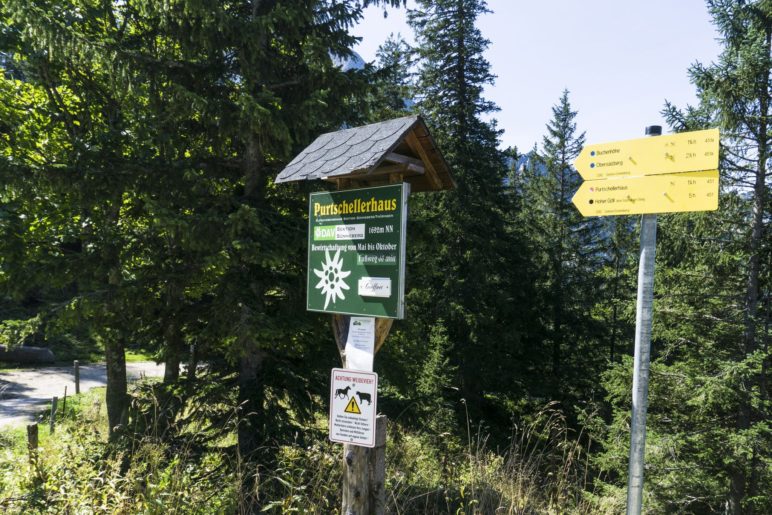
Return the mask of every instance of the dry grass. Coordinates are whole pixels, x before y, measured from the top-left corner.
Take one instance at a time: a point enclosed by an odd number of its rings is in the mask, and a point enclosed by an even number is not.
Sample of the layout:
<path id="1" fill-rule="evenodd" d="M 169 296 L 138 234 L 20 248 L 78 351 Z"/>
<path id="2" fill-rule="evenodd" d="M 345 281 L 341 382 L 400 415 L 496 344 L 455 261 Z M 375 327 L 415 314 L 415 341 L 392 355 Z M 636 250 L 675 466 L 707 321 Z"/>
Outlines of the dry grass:
<path id="1" fill-rule="evenodd" d="M 163 437 L 163 426 L 148 425 L 146 434 L 133 437 L 122 452 L 107 452 L 104 403 L 95 397 L 80 404 L 80 411 L 58 427 L 55 437 L 41 438 L 40 460 L 29 464 L 25 455 L 8 451 L 0 460 L 0 506 L 9 513 L 45 512 L 56 513 L 104 512 L 121 513 L 240 513 L 256 498 L 266 513 L 294 513 L 327 514 L 339 511 L 342 462 L 342 448 L 323 439 L 310 446 L 290 444 L 268 449 L 273 457 L 271 466 L 246 465 L 232 452 L 235 433 L 218 448 L 202 454 L 178 438 L 173 449 Z M 586 494 L 592 483 L 588 477 L 588 449 L 591 443 L 585 435 L 571 432 L 557 407 L 549 404 L 527 423 L 513 428 L 510 446 L 502 452 L 488 447 L 488 438 L 467 425 L 467 441 L 453 451 L 436 449 L 437 435 L 418 434 L 391 423 L 387 455 L 387 514 L 497 514 L 598 513 L 603 510 Z M 245 493 L 240 486 L 248 478 L 256 491 Z M 326 417 L 320 416 L 315 429 L 321 432 Z M 185 432 L 193 440 L 197 428 L 186 428 Z"/>

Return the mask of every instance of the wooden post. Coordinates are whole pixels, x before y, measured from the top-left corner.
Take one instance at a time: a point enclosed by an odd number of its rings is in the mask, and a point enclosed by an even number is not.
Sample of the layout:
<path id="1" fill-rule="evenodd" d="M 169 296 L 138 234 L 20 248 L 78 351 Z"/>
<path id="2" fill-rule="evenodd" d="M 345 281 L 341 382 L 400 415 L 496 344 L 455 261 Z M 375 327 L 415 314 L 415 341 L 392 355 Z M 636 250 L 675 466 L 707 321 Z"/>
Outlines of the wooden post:
<path id="1" fill-rule="evenodd" d="M 344 444 L 342 508 L 341 513 L 345 515 L 382 515 L 385 511 L 385 454 L 387 419 L 385 415 L 377 415 L 376 420 L 376 443 L 373 449 L 348 444 Z M 332 318 L 332 329 L 344 369 L 346 366 L 345 345 L 347 340 L 350 321 L 350 316 L 334 314 Z M 375 353 L 381 348 L 393 324 L 393 319 L 375 318 Z"/>
<path id="2" fill-rule="evenodd" d="M 58 397 L 54 396 L 52 400 L 49 427 L 50 425 L 50 432 L 52 435 L 55 431 L 55 417 L 57 409 Z"/>
<path id="3" fill-rule="evenodd" d="M 38 427 L 37 423 L 29 425 L 26 426 L 27 432 L 27 438 L 29 458 L 30 463 L 34 462 L 37 456 L 38 441 Z"/>
<path id="4" fill-rule="evenodd" d="M 64 421 L 64 418 L 66 414 L 66 410 L 67 390 L 67 385 L 65 385 L 64 390 L 64 394 L 62 410 L 62 418 Z"/>
<path id="5" fill-rule="evenodd" d="M 80 392 L 80 380 L 79 361 L 75 359 L 73 363 L 74 369 L 75 394 L 79 394 Z"/>
<path id="6" fill-rule="evenodd" d="M 375 447 L 369 450 L 369 477 L 370 511 L 375 515 L 384 515 L 386 506 L 385 475 L 386 440 L 387 430 L 387 418 L 384 414 L 376 416 L 376 428 Z"/>
<path id="7" fill-rule="evenodd" d="M 369 485 L 368 448 L 346 444 L 344 444 L 344 471 L 341 514 L 346 515 L 368 515 L 372 513 L 370 505 Z"/>
<path id="8" fill-rule="evenodd" d="M 387 417 L 379 414 L 376 419 L 376 438 L 375 447 L 371 449 L 352 445 L 344 444 L 344 472 L 342 514 L 347 515 L 384 515 L 386 504 L 385 479 L 385 455 L 387 428 Z"/>

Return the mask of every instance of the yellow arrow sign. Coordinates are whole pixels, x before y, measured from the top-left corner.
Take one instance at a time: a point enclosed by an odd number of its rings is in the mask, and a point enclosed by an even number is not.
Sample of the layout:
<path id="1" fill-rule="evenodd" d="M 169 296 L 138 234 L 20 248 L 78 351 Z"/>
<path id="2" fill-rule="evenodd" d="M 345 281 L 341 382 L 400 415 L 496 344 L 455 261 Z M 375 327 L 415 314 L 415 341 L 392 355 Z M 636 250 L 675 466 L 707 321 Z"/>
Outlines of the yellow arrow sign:
<path id="1" fill-rule="evenodd" d="M 718 204 L 718 193 L 719 177 L 718 170 L 691 172 L 669 175 L 660 175 L 584 182 L 571 200 L 583 216 L 596 216 L 646 214 L 674 212 L 707 211 L 717 210 Z"/>
<path id="2" fill-rule="evenodd" d="M 585 146 L 573 164 L 584 180 L 591 180 L 675 173 L 718 169 L 719 151 L 719 129 L 709 129 L 675 134 L 591 145 Z"/>

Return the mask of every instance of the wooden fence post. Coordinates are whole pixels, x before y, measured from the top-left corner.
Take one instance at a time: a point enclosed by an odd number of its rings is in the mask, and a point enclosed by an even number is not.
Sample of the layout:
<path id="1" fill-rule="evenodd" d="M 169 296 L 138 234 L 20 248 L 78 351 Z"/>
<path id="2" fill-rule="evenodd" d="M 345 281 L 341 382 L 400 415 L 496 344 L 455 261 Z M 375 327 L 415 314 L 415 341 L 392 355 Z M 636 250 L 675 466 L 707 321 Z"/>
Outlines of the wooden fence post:
<path id="1" fill-rule="evenodd" d="M 29 458 L 30 463 L 34 462 L 37 456 L 38 441 L 38 424 L 37 423 L 26 426 L 27 432 L 27 442 L 28 446 Z"/>
<path id="2" fill-rule="evenodd" d="M 74 360 L 73 364 L 74 368 L 75 395 L 80 393 L 80 377 L 79 364 L 79 360 Z"/>
<path id="3" fill-rule="evenodd" d="M 58 397 L 54 396 L 52 400 L 50 419 L 49 426 L 50 424 L 50 432 L 52 435 L 55 431 L 55 418 L 57 410 Z"/>

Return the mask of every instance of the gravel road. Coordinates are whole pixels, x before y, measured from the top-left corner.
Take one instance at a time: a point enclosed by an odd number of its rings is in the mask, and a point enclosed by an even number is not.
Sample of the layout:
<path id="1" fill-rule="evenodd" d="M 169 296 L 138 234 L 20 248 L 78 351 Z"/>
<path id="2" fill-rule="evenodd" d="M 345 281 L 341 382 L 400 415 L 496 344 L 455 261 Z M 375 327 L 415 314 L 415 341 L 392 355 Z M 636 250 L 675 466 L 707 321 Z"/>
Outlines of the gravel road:
<path id="1" fill-rule="evenodd" d="M 4 426 L 18 426 L 32 422 L 54 395 L 62 399 L 64 392 L 64 387 L 67 386 L 68 396 L 74 394 L 75 389 L 72 365 L 63 367 L 48 367 L 8 372 L 0 372 L 0 429 Z M 80 386 L 81 392 L 106 384 L 106 372 L 104 364 L 80 364 Z M 162 376 L 164 372 L 164 364 L 157 365 L 153 362 L 127 362 L 127 375 L 129 380 L 138 378 L 142 375 L 149 377 Z"/>

